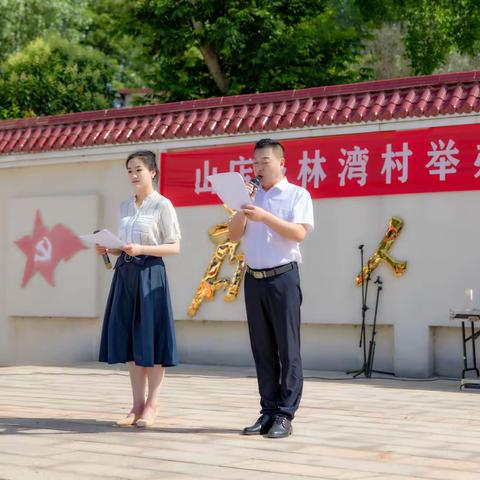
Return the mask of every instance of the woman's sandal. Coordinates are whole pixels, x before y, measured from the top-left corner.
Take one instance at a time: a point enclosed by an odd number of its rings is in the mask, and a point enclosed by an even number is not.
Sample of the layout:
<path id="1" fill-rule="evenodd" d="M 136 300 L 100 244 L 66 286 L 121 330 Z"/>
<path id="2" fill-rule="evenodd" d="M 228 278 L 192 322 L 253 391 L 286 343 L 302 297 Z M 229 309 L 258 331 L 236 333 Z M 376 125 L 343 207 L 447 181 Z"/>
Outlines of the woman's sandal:
<path id="1" fill-rule="evenodd" d="M 156 416 L 155 414 L 151 416 L 139 418 L 136 422 L 136 426 L 140 428 L 147 428 L 151 427 L 155 424 Z"/>
<path id="2" fill-rule="evenodd" d="M 140 418 L 141 417 L 136 415 L 132 413 L 122 418 L 115 422 L 115 426 L 120 427 L 127 427 L 136 425 Z"/>

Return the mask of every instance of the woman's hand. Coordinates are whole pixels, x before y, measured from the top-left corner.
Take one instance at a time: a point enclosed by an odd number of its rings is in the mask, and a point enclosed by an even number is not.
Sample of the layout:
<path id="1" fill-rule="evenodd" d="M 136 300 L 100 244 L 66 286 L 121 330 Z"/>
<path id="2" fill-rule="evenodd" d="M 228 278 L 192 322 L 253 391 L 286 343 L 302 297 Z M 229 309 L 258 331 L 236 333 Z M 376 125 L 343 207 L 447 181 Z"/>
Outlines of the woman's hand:
<path id="1" fill-rule="evenodd" d="M 131 256 L 138 256 L 143 254 L 143 249 L 141 245 L 132 243 L 133 244 L 126 244 L 122 249 L 125 253 Z"/>
<path id="2" fill-rule="evenodd" d="M 96 251 L 99 255 L 103 255 L 107 253 L 108 253 L 108 249 L 101 245 L 96 244 Z"/>

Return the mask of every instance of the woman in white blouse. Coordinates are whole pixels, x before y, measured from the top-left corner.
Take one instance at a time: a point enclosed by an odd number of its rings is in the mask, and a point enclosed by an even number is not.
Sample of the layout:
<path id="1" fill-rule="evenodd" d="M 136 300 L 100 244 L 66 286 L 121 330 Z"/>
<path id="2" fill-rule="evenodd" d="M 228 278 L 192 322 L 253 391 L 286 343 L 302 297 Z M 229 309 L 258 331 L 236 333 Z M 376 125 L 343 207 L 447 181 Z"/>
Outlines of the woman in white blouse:
<path id="1" fill-rule="evenodd" d="M 157 397 L 165 374 L 165 367 L 176 365 L 177 359 L 174 322 L 165 267 L 161 256 L 179 254 L 180 231 L 176 214 L 171 202 L 154 189 L 158 179 L 158 170 L 154 153 L 150 151 L 138 151 L 128 157 L 126 163 L 129 180 L 136 194 L 120 205 L 119 237 L 126 243 L 121 250 L 106 249 L 102 246 L 97 247 L 98 254 L 111 253 L 119 256 L 115 265 L 115 270 L 105 312 L 100 348 L 99 361 L 111 363 L 128 363 L 133 397 L 133 406 L 128 415 L 115 423 L 119 426 L 149 427 L 155 423 Z"/>

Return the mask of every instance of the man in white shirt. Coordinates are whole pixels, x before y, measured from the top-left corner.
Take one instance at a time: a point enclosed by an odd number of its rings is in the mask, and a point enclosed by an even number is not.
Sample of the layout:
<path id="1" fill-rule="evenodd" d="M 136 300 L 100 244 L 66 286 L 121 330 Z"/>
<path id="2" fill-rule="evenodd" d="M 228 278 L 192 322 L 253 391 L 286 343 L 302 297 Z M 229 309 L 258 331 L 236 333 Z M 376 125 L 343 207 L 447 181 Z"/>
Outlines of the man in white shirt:
<path id="1" fill-rule="evenodd" d="M 252 204 L 243 206 L 235 215 L 229 225 L 229 236 L 232 241 L 238 241 L 243 237 L 242 245 L 247 266 L 244 289 L 247 315 L 251 345 L 256 367 L 261 404 L 261 415 L 253 425 L 242 430 L 245 435 L 265 435 L 270 438 L 281 438 L 289 436 L 292 432 L 291 422 L 299 405 L 303 384 L 302 362 L 300 352 L 300 309 L 302 298 L 298 269 L 301 258 L 299 246 L 309 231 L 313 230 L 313 207 L 310 195 L 304 188 L 289 183 L 284 174 L 284 150 L 282 144 L 270 139 L 262 139 L 254 146 L 254 172 L 260 179 L 261 185 L 255 193 L 252 184 L 248 186 L 253 200 Z"/>

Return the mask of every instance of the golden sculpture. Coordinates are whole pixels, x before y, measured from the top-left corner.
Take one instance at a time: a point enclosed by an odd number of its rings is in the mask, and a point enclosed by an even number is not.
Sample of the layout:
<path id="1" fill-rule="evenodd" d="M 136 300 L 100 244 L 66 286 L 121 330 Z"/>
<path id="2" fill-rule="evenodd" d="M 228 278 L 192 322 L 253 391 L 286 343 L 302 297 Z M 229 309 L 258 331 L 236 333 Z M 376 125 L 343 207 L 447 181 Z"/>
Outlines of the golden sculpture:
<path id="1" fill-rule="evenodd" d="M 402 230 L 404 225 L 404 221 L 397 217 L 392 217 L 387 230 L 382 240 L 378 246 L 375 252 L 369 259 L 362 272 L 358 274 L 355 281 L 357 286 L 360 286 L 364 280 L 375 270 L 382 261 L 385 261 L 392 269 L 397 278 L 405 273 L 407 266 L 407 261 L 395 261 L 389 254 L 389 252 Z"/>
<path id="2" fill-rule="evenodd" d="M 221 289 L 226 290 L 224 297 L 224 301 L 233 301 L 238 295 L 245 267 L 244 257 L 244 253 L 236 253 L 240 242 L 233 242 L 228 239 L 228 225 L 235 212 L 226 206 L 224 206 L 229 214 L 229 219 L 225 222 L 211 227 L 208 231 L 209 238 L 216 246 L 215 250 L 188 309 L 188 315 L 194 317 L 204 299 L 213 300 L 216 291 Z M 231 279 L 225 278 L 221 279 L 217 279 L 225 259 L 228 259 L 229 263 L 237 265 Z"/>

